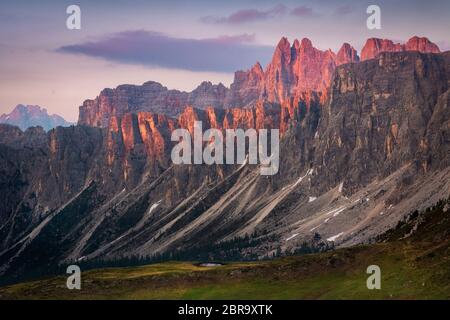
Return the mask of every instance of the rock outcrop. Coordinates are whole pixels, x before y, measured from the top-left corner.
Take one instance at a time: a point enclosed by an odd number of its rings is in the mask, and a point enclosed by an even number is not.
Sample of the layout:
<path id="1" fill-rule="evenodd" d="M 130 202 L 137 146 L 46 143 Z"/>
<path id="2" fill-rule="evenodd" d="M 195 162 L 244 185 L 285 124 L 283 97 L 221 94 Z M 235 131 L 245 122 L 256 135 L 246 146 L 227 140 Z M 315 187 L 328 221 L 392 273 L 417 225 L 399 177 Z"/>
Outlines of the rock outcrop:
<path id="1" fill-rule="evenodd" d="M 368 39 L 365 45 L 362 50 L 361 55 L 361 60 L 365 60 L 372 59 L 376 58 L 380 53 L 385 52 L 397 52 L 412 51 L 416 51 L 424 53 L 439 53 L 440 51 L 439 47 L 435 44 L 431 42 L 428 38 L 415 36 L 408 40 L 405 44 L 395 43 L 391 40 L 374 38 Z"/>
<path id="2" fill-rule="evenodd" d="M 287 38 L 282 38 L 276 47 L 271 61 L 264 70 L 258 62 L 248 71 L 236 71 L 234 81 L 228 89 L 221 84 L 215 86 L 209 82 L 204 82 L 190 93 L 170 90 L 155 82 L 147 82 L 141 86 L 123 85 L 116 88 L 103 90 L 95 100 L 88 100 L 80 107 L 79 124 L 100 127 L 107 127 L 112 116 L 120 117 L 128 112 L 135 113 L 142 111 L 163 114 L 172 117 L 176 117 L 188 106 L 192 106 L 198 109 L 205 109 L 210 106 L 214 108 L 253 108 L 262 101 L 280 105 L 283 121 L 280 128 L 284 130 L 289 126 L 288 121 L 297 119 L 313 105 L 325 103 L 333 75 L 337 66 L 350 63 L 356 63 L 360 61 L 357 51 L 348 43 L 344 43 L 337 54 L 329 50 L 323 51 L 315 48 L 310 40 L 305 38 L 300 41 L 296 40 L 291 45 Z M 438 47 L 426 38 L 413 37 L 405 44 L 396 44 L 390 40 L 374 39 L 369 39 L 361 52 L 361 60 L 374 59 L 380 52 L 393 52 L 414 51 L 434 53 L 440 52 Z"/>

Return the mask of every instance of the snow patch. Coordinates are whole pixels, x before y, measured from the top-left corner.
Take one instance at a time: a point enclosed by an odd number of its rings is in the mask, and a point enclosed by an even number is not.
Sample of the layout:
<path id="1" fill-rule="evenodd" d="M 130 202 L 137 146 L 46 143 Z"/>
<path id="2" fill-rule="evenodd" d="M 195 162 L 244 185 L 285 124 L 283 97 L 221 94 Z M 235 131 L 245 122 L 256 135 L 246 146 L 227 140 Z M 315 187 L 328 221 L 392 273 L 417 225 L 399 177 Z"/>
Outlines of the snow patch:
<path id="1" fill-rule="evenodd" d="M 149 208 L 148 213 L 149 214 L 150 214 L 158 207 L 161 202 L 161 200 L 160 200 L 154 204 Z"/>
<path id="2" fill-rule="evenodd" d="M 298 233 L 296 233 L 286 239 L 285 241 L 288 241 L 296 237 L 297 235 L 298 237 Z"/>
<path id="3" fill-rule="evenodd" d="M 347 207 L 343 206 L 345 207 L 340 207 L 336 209 L 334 209 L 324 214 L 326 215 L 329 216 L 327 215 L 333 214 L 333 216 L 337 216 L 339 214 L 343 211 L 346 210 Z"/>
<path id="4" fill-rule="evenodd" d="M 116 242 L 120 240 L 125 237 L 125 233 L 124 235 L 120 236 L 116 239 L 113 241 Z"/>
<path id="5" fill-rule="evenodd" d="M 345 210 L 346 210 L 346 207 L 345 207 L 343 208 L 342 208 L 336 211 L 333 215 L 333 217 L 335 217 L 339 215 L 339 214 Z"/>
<path id="6" fill-rule="evenodd" d="M 301 183 L 301 182 L 304 178 L 305 177 L 301 177 L 294 183 L 293 187 L 294 187 Z"/>
<path id="7" fill-rule="evenodd" d="M 343 183 L 344 185 L 343 181 L 339 186 L 339 190 L 338 188 L 339 193 L 342 193 L 343 189 Z"/>
<path id="8" fill-rule="evenodd" d="M 338 234 L 329 238 L 327 238 L 327 241 L 334 241 L 338 238 L 342 236 L 344 233 L 345 232 L 342 232 Z"/>
<path id="9" fill-rule="evenodd" d="M 310 203 L 316 200 L 318 198 L 316 197 L 311 197 L 310 195 L 308 202 Z"/>
<path id="10" fill-rule="evenodd" d="M 305 175 L 299 178 L 296 183 L 294 183 L 293 187 L 297 186 L 298 184 L 302 182 L 302 180 L 308 176 L 308 175 L 312 175 L 314 171 L 314 168 L 312 168 L 308 170 Z"/>

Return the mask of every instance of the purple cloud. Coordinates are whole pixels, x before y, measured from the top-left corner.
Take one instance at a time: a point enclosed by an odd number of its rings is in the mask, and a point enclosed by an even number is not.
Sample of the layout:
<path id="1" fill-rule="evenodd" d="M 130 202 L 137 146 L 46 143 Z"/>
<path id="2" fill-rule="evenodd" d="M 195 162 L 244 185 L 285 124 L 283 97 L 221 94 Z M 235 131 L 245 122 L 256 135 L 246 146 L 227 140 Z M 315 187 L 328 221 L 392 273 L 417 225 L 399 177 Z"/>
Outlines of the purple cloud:
<path id="1" fill-rule="evenodd" d="M 345 5 L 338 7 L 335 12 L 338 15 L 346 15 L 351 13 L 355 10 L 354 9 L 352 6 L 348 5 Z"/>
<path id="2" fill-rule="evenodd" d="M 293 8 L 290 13 L 292 14 L 291 15 L 302 17 L 309 16 L 313 15 L 313 11 L 312 8 L 305 6 L 300 6 Z"/>
<path id="3" fill-rule="evenodd" d="M 314 15 L 313 9 L 309 7 L 305 6 L 300 6 L 290 9 L 283 5 L 279 5 L 267 10 L 250 9 L 240 10 L 235 12 L 228 16 L 222 17 L 214 16 L 210 16 L 202 17 L 201 21 L 208 23 L 223 24 L 241 24 L 258 21 L 270 19 L 283 16 L 288 13 L 291 15 L 301 17 L 311 16 Z"/>
<path id="4" fill-rule="evenodd" d="M 272 54 L 273 48 L 254 44 L 254 36 L 246 34 L 234 36 L 221 36 L 216 38 L 202 39 L 189 39 L 172 37 L 158 32 L 139 30 L 141 31 L 127 31 L 109 35 L 94 41 L 60 47 L 56 51 L 63 53 L 76 54 L 100 58 L 121 63 L 132 64 L 198 71 L 232 72 L 240 69 L 247 68 L 255 63 L 255 61 L 268 62 Z"/>
<path id="5" fill-rule="evenodd" d="M 282 5 L 278 5 L 268 10 L 246 9 L 237 11 L 228 16 L 224 17 L 208 16 L 200 18 L 204 22 L 210 23 L 225 24 L 240 24 L 268 19 L 283 15 L 287 12 L 286 6 Z"/>

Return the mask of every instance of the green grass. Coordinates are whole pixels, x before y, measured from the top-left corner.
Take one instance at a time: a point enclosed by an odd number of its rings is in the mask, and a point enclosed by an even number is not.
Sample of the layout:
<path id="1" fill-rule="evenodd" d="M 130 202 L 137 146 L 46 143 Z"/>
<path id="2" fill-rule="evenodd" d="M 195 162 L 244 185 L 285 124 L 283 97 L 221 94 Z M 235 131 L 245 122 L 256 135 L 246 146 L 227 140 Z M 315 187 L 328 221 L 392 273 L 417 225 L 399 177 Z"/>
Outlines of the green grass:
<path id="1" fill-rule="evenodd" d="M 82 289 L 72 291 L 65 288 L 66 277 L 57 277 L 0 288 L 0 298 L 5 299 L 195 299 L 363 299 L 450 299 L 450 269 L 448 260 L 434 257 L 419 258 L 424 249 L 405 242 L 395 242 L 338 250 L 334 252 L 293 257 L 250 263 L 233 263 L 218 267 L 202 267 L 186 262 L 171 262 L 138 267 L 95 270 L 82 273 Z M 380 265 L 382 273 L 382 290 L 368 290 L 366 286 L 366 267 L 372 264 Z"/>

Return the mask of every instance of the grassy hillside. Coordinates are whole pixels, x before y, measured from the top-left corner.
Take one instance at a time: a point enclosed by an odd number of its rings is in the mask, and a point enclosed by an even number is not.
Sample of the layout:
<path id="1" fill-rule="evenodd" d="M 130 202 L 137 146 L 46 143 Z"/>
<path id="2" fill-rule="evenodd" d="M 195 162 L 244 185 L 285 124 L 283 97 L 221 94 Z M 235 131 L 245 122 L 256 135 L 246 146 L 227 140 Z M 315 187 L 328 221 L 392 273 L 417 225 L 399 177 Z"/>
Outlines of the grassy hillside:
<path id="1" fill-rule="evenodd" d="M 92 270 L 82 274 L 82 289 L 71 291 L 65 288 L 66 277 L 57 277 L 0 288 L 0 299 L 450 299 L 450 211 L 445 201 L 422 213 L 413 213 L 393 230 L 380 237 L 378 244 L 341 249 L 331 252 L 293 257 L 280 258 L 275 260 L 246 263 L 232 263 L 217 267 L 201 267 L 194 263 L 182 262 L 170 262 L 139 267 Z M 368 290 L 366 286 L 366 267 L 374 264 L 380 266 L 382 274 L 381 290 Z"/>

